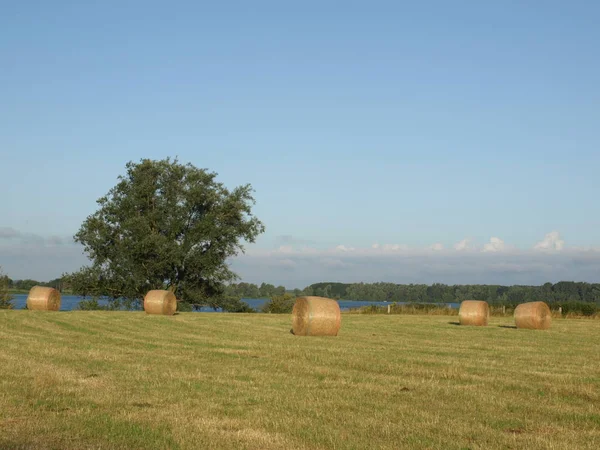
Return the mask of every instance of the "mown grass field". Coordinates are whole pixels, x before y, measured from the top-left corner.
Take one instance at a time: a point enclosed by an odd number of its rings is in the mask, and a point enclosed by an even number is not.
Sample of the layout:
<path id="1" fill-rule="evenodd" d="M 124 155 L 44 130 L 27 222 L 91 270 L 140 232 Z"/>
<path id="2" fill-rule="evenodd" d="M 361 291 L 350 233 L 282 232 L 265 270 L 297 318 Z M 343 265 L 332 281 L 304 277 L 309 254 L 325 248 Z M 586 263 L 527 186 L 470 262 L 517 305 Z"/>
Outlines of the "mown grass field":
<path id="1" fill-rule="evenodd" d="M 471 449 L 595 449 L 600 448 L 600 321 L 555 319 L 550 331 L 514 330 L 511 318 L 493 318 L 487 328 L 456 327 L 454 316 L 344 315 L 340 335 L 333 338 L 296 337 L 289 333 L 291 321 L 289 315 L 184 313 L 172 317 L 148 316 L 140 312 L 68 312 L 0 311 L 0 449 L 389 449 L 410 448 Z"/>

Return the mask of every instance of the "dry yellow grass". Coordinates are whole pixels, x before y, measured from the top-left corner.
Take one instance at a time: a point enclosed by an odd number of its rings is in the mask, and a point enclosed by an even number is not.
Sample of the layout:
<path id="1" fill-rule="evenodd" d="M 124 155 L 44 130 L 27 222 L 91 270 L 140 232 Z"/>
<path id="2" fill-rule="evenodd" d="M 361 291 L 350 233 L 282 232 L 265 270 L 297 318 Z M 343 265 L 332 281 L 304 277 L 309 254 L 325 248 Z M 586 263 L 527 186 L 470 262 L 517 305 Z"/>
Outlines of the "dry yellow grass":
<path id="1" fill-rule="evenodd" d="M 549 331 L 513 329 L 512 318 L 491 318 L 488 327 L 455 327 L 456 316 L 343 315 L 344 325 L 337 337 L 315 337 L 307 339 L 290 334 L 290 315 L 179 314 L 171 317 L 146 315 L 142 312 L 56 312 L 0 311 L 0 448 L 5 449 L 400 449 L 438 448 L 443 449 L 593 449 L 600 448 L 600 321 L 556 319 Z"/>

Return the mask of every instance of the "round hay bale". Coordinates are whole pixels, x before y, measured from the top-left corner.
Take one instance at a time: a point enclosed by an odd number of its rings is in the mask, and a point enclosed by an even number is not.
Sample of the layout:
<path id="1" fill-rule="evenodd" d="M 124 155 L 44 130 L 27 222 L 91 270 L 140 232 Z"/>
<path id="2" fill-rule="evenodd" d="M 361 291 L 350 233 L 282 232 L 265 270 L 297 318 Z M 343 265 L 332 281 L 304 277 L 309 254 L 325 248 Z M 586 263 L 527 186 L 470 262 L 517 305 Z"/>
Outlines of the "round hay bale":
<path id="1" fill-rule="evenodd" d="M 292 331 L 294 335 L 305 336 L 337 336 L 341 325 L 341 314 L 338 302 L 334 300 L 326 298 L 313 296 L 306 296 L 297 298 L 292 311 Z"/>
<path id="2" fill-rule="evenodd" d="M 144 309 L 147 314 L 166 315 L 174 315 L 177 307 L 177 302 L 175 294 L 173 292 L 166 290 L 150 290 L 146 295 L 144 299 Z"/>
<path id="3" fill-rule="evenodd" d="M 459 321 L 460 325 L 483 326 L 487 326 L 489 317 L 489 306 L 487 302 L 475 300 L 466 300 L 461 302 L 459 312 Z"/>
<path id="4" fill-rule="evenodd" d="M 60 309 L 61 301 L 61 295 L 59 291 L 50 287 L 35 286 L 30 289 L 26 302 L 27 309 L 30 310 L 58 311 Z"/>
<path id="5" fill-rule="evenodd" d="M 534 329 L 549 329 L 552 321 L 551 311 L 548 305 L 543 302 L 539 301 L 537 302 L 531 302 L 519 304 L 514 311 L 514 317 L 517 328 Z"/>

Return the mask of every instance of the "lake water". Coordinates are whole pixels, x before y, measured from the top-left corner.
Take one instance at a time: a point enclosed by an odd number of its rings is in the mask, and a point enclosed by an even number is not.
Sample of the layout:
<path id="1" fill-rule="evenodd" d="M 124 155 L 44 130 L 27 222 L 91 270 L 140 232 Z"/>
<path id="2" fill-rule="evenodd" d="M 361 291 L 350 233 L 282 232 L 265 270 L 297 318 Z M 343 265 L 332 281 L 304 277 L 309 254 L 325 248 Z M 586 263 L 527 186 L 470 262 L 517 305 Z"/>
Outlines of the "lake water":
<path id="1" fill-rule="evenodd" d="M 338 302 L 342 311 L 369 305 L 381 305 L 385 306 L 392 302 L 350 301 L 352 300 L 339 300 Z M 62 295 L 61 300 L 61 311 L 69 311 L 77 309 L 79 302 L 84 299 L 80 296 L 68 295 Z M 13 307 L 16 309 L 24 309 L 26 304 L 27 294 L 15 294 L 13 297 Z M 255 310 L 259 311 L 262 306 L 269 300 L 267 299 L 248 299 L 244 298 L 242 300 Z M 209 307 L 204 307 L 198 312 L 222 312 L 219 310 L 216 311 Z M 449 303 L 448 306 L 452 308 L 458 308 L 460 303 Z M 101 301 L 100 299 L 99 304 L 107 304 L 107 300 Z"/>

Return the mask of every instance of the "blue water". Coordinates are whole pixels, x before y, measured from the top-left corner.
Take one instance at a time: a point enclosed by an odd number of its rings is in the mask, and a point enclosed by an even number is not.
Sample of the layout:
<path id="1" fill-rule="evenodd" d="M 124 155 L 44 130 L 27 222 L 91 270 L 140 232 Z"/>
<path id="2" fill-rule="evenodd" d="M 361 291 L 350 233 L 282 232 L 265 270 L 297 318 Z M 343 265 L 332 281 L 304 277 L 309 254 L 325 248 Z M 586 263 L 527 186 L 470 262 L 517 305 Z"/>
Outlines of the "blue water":
<path id="1" fill-rule="evenodd" d="M 384 306 L 390 304 L 390 302 L 353 301 L 349 300 L 339 300 L 338 302 L 342 311 L 354 308 L 371 305 L 377 305 Z M 84 299 L 80 296 L 68 295 L 61 295 L 61 311 L 69 311 L 78 309 L 78 303 Z M 13 304 L 15 309 L 24 309 L 26 304 L 27 294 L 15 294 L 13 297 Z M 242 300 L 255 310 L 259 311 L 262 306 L 269 300 L 267 299 L 248 299 L 244 298 Z M 216 311 L 212 308 L 208 307 L 204 307 L 198 312 L 222 312 L 219 310 Z M 446 305 L 452 308 L 458 308 L 460 303 L 448 303 Z M 106 300 L 100 300 L 99 304 L 107 304 Z"/>

